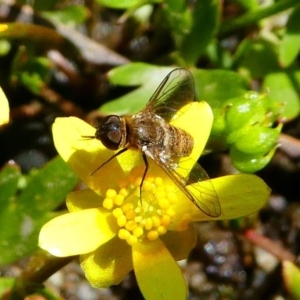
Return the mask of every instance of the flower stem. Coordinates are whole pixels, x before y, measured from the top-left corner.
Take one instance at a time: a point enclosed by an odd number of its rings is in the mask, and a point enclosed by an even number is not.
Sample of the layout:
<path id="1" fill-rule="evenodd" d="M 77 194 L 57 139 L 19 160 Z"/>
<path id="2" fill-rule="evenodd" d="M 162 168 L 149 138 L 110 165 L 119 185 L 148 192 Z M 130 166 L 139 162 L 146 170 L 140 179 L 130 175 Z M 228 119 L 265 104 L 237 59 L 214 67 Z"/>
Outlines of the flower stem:
<path id="1" fill-rule="evenodd" d="M 41 288 L 44 281 L 71 261 L 75 257 L 69 257 L 61 258 L 55 257 L 46 252 L 42 250 L 37 250 L 32 256 L 29 261 L 27 266 L 23 271 L 20 277 L 16 279 L 13 289 L 12 289 L 8 299 L 13 300 L 22 300 L 28 295 L 35 292 L 37 288 Z"/>
<path id="2" fill-rule="evenodd" d="M 247 26 L 255 23 L 260 20 L 271 16 L 293 7 L 299 4 L 299 0 L 283 0 L 277 2 L 274 4 L 264 8 L 252 10 L 235 19 L 227 21 L 223 23 L 220 29 L 219 34 L 221 36 L 227 35 L 231 33 Z"/>
<path id="3" fill-rule="evenodd" d="M 277 243 L 273 241 L 268 238 L 261 235 L 255 231 L 251 229 L 245 231 L 243 236 L 253 243 L 254 244 L 264 249 L 278 258 L 281 262 L 286 261 L 296 262 L 296 258 L 293 254 L 282 247 Z"/>

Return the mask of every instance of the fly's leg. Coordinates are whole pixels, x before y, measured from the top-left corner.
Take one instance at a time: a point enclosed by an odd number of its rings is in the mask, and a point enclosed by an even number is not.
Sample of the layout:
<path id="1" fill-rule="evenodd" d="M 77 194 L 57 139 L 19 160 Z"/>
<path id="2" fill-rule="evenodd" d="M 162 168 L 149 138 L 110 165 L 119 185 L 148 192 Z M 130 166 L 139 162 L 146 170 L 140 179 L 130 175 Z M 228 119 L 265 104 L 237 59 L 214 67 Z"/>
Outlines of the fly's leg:
<path id="1" fill-rule="evenodd" d="M 140 186 L 140 199 L 142 205 L 142 189 L 145 178 L 148 170 L 149 166 L 146 154 L 143 152 L 142 154 L 143 160 L 145 164 L 145 168 L 142 178 Z"/>
<path id="2" fill-rule="evenodd" d="M 108 160 L 103 163 L 93 171 L 90 175 L 91 176 L 95 174 L 98 170 L 108 163 L 113 159 L 120 155 L 121 154 L 128 150 L 128 148 L 124 148 L 122 149 L 110 157 Z"/>

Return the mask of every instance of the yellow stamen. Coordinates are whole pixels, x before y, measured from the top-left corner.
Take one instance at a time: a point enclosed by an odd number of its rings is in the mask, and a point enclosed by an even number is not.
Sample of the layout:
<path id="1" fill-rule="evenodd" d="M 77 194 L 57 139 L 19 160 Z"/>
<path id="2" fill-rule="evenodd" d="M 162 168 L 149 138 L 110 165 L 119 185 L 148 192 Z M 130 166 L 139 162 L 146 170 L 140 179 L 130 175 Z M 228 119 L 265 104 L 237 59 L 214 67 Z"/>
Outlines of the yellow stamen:
<path id="1" fill-rule="evenodd" d="M 139 241 L 146 239 L 153 241 L 161 235 L 166 234 L 168 230 L 168 226 L 172 223 L 172 218 L 176 214 L 172 206 L 177 200 L 173 185 L 165 184 L 163 178 L 159 177 L 151 177 L 147 175 L 143 182 L 142 189 L 142 197 L 141 199 L 140 187 L 143 169 L 140 169 L 137 173 L 136 168 L 124 182 L 120 183 L 120 192 L 110 189 L 106 192 L 106 196 L 103 202 L 103 207 L 108 210 L 112 210 L 112 215 L 114 216 L 119 227 L 118 236 L 121 239 L 126 241 L 129 245 L 133 245 Z M 185 228 L 190 220 L 185 216 L 180 222 L 180 229 Z"/>
<path id="2" fill-rule="evenodd" d="M 131 220 L 127 222 L 125 226 L 126 229 L 130 231 L 132 231 L 137 227 L 137 223 L 135 221 Z"/>
<path id="3" fill-rule="evenodd" d="M 119 206 L 123 204 L 124 198 L 124 196 L 119 194 L 115 196 L 114 199 L 114 204 Z"/>
<path id="4" fill-rule="evenodd" d="M 147 234 L 147 237 L 148 239 L 153 241 L 153 240 L 157 239 L 159 235 L 157 231 L 155 230 L 151 230 L 153 231 L 149 231 Z"/>
<path id="5" fill-rule="evenodd" d="M 152 219 L 154 228 L 155 227 L 157 227 L 161 225 L 161 222 L 159 217 L 157 216 L 153 216 Z"/>
<path id="6" fill-rule="evenodd" d="M 122 216 L 121 216 L 117 218 L 117 222 L 119 227 L 124 227 L 126 224 L 127 219 L 126 218 L 123 214 Z"/>
<path id="7" fill-rule="evenodd" d="M 110 198 L 105 198 L 103 202 L 103 207 L 109 210 L 111 210 L 113 208 L 114 204 L 112 199 Z"/>
<path id="8" fill-rule="evenodd" d="M 137 227 L 133 230 L 133 234 L 137 237 L 139 238 L 140 237 L 143 235 L 144 231 L 142 227 Z"/>
<path id="9" fill-rule="evenodd" d="M 122 228 L 122 229 L 119 230 L 118 235 L 119 238 L 125 240 L 130 236 L 130 234 L 128 230 Z"/>
<path id="10" fill-rule="evenodd" d="M 136 236 L 132 235 L 130 235 L 126 240 L 128 244 L 132 246 L 133 245 L 138 242 L 138 238 Z"/>
<path id="11" fill-rule="evenodd" d="M 117 192 L 116 191 L 112 189 L 108 189 L 106 193 L 106 198 L 112 198 L 116 196 L 117 194 Z"/>

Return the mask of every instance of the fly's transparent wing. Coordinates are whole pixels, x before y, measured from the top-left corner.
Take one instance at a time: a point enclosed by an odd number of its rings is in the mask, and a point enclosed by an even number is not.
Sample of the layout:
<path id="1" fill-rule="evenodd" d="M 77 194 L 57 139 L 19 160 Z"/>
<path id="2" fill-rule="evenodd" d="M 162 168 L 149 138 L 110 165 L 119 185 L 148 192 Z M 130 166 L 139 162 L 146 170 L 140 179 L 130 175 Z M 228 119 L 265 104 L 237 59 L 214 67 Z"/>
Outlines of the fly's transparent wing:
<path id="1" fill-rule="evenodd" d="M 177 111 L 187 104 L 194 101 L 195 97 L 195 89 L 194 80 L 192 74 L 188 70 L 181 68 L 177 68 L 170 72 L 164 79 L 154 93 L 142 111 L 150 111 L 155 114 L 161 117 L 167 121 L 170 121 Z"/>
<path id="2" fill-rule="evenodd" d="M 186 188 L 189 193 L 193 199 L 193 203 L 202 211 L 208 215 L 213 217 L 217 217 L 221 215 L 221 208 L 218 196 L 212 182 L 208 176 L 205 170 L 197 163 L 196 163 L 191 171 L 188 176 L 186 184 Z"/>
<path id="3" fill-rule="evenodd" d="M 159 159 L 158 155 L 154 155 L 154 159 L 158 164 L 172 180 L 185 195 L 205 214 L 212 217 L 217 217 L 221 215 L 221 208 L 218 196 L 212 182 L 209 178 L 205 170 L 196 162 L 194 166 L 190 173 L 185 177 L 175 170 L 170 168 L 163 162 Z"/>

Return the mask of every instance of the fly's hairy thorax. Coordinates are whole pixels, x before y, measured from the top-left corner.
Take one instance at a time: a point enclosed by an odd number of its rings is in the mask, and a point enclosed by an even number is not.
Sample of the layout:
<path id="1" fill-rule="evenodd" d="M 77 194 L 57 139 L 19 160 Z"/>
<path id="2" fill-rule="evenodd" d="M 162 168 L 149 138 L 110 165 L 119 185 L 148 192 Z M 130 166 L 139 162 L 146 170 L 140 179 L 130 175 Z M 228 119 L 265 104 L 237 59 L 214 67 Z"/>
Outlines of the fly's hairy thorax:
<path id="1" fill-rule="evenodd" d="M 161 160 L 165 160 L 165 161 L 183 157 L 189 156 L 192 151 L 194 144 L 193 139 L 190 134 L 181 129 L 171 125 L 162 118 L 154 114 L 145 112 L 143 113 L 128 117 L 126 117 L 128 140 L 129 145 L 151 154 L 157 154 Z"/>

